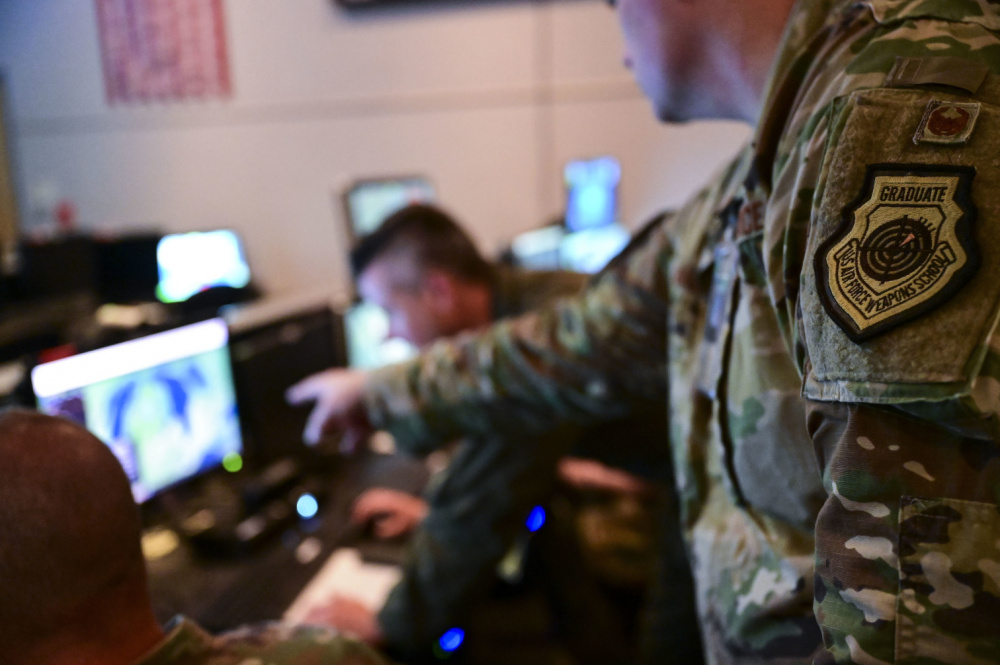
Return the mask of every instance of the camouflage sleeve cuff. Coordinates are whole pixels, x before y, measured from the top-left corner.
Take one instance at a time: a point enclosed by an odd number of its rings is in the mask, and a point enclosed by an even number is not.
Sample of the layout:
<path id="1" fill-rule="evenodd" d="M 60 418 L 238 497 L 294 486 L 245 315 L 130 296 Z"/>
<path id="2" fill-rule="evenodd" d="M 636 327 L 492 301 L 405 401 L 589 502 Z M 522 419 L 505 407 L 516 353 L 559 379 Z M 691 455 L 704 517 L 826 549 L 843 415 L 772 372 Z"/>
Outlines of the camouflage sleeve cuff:
<path id="1" fill-rule="evenodd" d="M 429 430 L 419 412 L 418 402 L 411 391 L 412 377 L 420 372 L 419 362 L 414 360 L 386 366 L 369 372 L 363 396 L 364 407 L 369 420 L 376 429 L 387 431 L 392 435 L 399 450 L 409 455 L 420 456 L 431 453 L 449 440 L 445 437 L 435 437 Z"/>
<path id="2" fill-rule="evenodd" d="M 378 429 L 384 429 L 391 420 L 392 414 L 390 407 L 395 391 L 406 382 L 401 377 L 405 376 L 407 362 L 402 362 L 375 369 L 368 372 L 363 395 L 364 408 L 371 424 Z"/>

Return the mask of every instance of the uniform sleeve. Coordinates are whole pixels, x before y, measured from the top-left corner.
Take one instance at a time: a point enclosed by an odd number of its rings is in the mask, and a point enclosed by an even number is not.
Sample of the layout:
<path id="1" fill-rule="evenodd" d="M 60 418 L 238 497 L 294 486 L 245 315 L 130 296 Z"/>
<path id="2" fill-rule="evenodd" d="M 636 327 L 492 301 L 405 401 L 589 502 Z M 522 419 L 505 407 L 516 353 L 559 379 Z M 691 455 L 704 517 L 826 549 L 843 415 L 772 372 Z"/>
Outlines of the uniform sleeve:
<path id="1" fill-rule="evenodd" d="M 997 510 L 997 494 L 1000 482 L 999 450 L 994 440 L 965 436 L 933 422 L 889 408 L 843 403 L 813 403 L 808 419 L 830 495 L 816 523 L 816 613 L 831 653 L 837 662 L 874 663 L 995 663 L 1000 653 L 997 618 L 1000 607 L 1000 517 Z"/>
<path id="2" fill-rule="evenodd" d="M 388 643 L 402 654 L 418 659 L 429 654 L 433 643 L 448 629 L 458 627 L 467 628 L 468 611 L 473 600 L 483 598 L 496 578 L 496 567 L 518 535 L 526 535 L 525 521 L 532 508 L 546 501 L 551 492 L 557 459 L 567 453 L 579 432 L 574 426 L 564 426 L 532 440 L 534 445 L 511 446 L 505 436 L 496 435 L 462 443 L 440 482 L 428 495 L 429 513 L 414 536 L 401 582 L 393 589 L 377 618 Z"/>
<path id="3" fill-rule="evenodd" d="M 666 290 L 662 268 L 669 250 L 664 223 L 650 229 L 577 297 L 560 301 L 554 306 L 494 325 L 484 334 L 438 343 L 413 361 L 374 372 L 369 381 L 365 404 L 373 425 L 391 432 L 403 449 L 416 453 L 462 433 L 485 435 L 498 423 L 527 432 L 540 432 L 564 420 L 582 424 L 627 415 L 632 411 L 632 397 L 638 402 L 665 398 Z"/>
<path id="4" fill-rule="evenodd" d="M 828 496 L 815 524 L 816 552 L 815 608 L 831 662 L 876 665 L 888 663 L 996 663 L 1000 657 L 1000 512 L 1000 430 L 997 426 L 1000 359 L 996 328 L 1000 304 L 1000 171 L 997 164 L 1000 112 L 988 94 L 978 95 L 933 84 L 948 63 L 926 58 L 910 62 L 928 84 L 862 89 L 838 98 L 826 109 L 824 146 L 798 300 L 799 332 L 804 350 L 804 395 L 810 400 L 808 422 Z"/>

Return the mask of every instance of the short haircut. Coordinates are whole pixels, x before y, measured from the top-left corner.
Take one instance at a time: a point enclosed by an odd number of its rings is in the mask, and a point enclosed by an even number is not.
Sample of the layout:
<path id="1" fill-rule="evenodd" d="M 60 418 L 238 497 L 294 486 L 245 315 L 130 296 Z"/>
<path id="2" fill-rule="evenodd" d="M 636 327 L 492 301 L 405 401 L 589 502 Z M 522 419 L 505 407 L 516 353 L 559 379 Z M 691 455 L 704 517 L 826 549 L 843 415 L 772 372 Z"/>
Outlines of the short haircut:
<path id="1" fill-rule="evenodd" d="M 474 243 L 451 216 L 435 206 L 424 204 L 411 204 L 390 215 L 376 231 L 363 238 L 351 252 L 350 259 L 352 274 L 355 280 L 374 262 L 388 255 L 408 257 L 419 271 L 431 268 L 443 270 L 467 282 L 488 283 L 492 280 L 493 270 L 477 249 Z"/>
<path id="2" fill-rule="evenodd" d="M 73 609 L 93 599 L 107 598 L 118 585 L 129 583 L 145 587 L 145 568 L 140 545 L 141 523 L 126 474 L 109 448 L 81 426 L 60 418 L 22 410 L 0 412 L 0 643 L 5 645 L 7 639 L 32 639 L 52 633 Z"/>

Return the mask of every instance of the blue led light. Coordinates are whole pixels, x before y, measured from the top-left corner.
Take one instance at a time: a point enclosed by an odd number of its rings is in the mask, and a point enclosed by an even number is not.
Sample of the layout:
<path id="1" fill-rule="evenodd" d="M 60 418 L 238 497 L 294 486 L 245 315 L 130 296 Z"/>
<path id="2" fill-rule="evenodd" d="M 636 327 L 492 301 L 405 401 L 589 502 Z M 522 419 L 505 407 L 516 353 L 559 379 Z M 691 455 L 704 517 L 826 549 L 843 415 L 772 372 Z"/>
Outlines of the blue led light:
<path id="1" fill-rule="evenodd" d="M 541 506 L 536 506 L 531 511 L 526 522 L 527 529 L 531 532 L 536 532 L 544 525 L 546 518 L 546 514 L 544 508 Z"/>
<path id="2" fill-rule="evenodd" d="M 443 651 L 448 652 L 453 652 L 461 645 L 464 640 L 464 631 L 459 628 L 452 628 L 445 632 L 438 640 L 438 644 Z"/>
<path id="3" fill-rule="evenodd" d="M 296 509 L 299 515 L 305 519 L 309 519 L 315 516 L 318 511 L 318 502 L 314 496 L 308 493 L 304 493 L 298 499 L 296 505 Z"/>

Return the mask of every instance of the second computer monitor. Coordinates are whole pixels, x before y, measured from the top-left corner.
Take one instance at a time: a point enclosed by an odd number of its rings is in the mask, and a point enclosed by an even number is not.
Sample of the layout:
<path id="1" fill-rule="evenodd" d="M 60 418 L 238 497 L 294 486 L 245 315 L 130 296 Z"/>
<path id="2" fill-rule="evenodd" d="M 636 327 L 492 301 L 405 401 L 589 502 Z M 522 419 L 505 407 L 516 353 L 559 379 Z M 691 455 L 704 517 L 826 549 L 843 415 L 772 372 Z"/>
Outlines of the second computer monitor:
<path id="1" fill-rule="evenodd" d="M 218 466 L 240 464 L 242 441 L 228 345 L 228 329 L 222 319 L 213 319 L 35 366 L 31 377 L 40 412 L 67 417 L 83 425 L 111 448 L 129 476 L 136 501 L 142 502 L 163 490 Z"/>
<path id="2" fill-rule="evenodd" d="M 435 198 L 434 188 L 428 180 L 419 176 L 375 178 L 357 180 L 342 195 L 353 242 L 375 231 L 388 216 L 409 204 L 432 202 Z"/>

